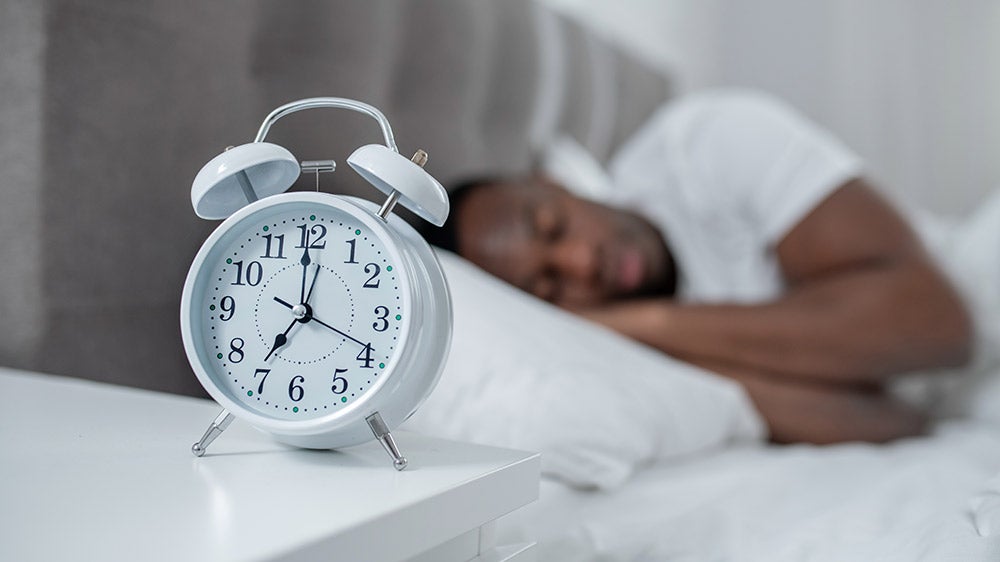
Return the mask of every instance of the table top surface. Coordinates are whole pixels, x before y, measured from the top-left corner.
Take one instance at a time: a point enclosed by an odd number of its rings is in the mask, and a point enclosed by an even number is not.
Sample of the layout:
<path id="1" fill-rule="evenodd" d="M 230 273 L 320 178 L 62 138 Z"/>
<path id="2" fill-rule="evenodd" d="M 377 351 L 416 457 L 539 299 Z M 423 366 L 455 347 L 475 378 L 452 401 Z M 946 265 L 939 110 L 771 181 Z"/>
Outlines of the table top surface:
<path id="1" fill-rule="evenodd" d="M 537 454 L 447 441 L 404 432 L 394 434 L 410 465 L 404 472 L 395 471 L 387 454 L 375 441 L 340 451 L 312 451 L 285 447 L 237 419 L 211 446 L 203 458 L 194 458 L 189 449 L 221 409 L 214 402 L 74 379 L 0 369 L 0 560 L 91 558 L 222 559 L 235 560 L 309 557 L 309 553 L 342 554 L 345 560 L 364 552 L 365 559 L 388 559 L 415 553 L 535 500 L 538 492 L 539 458 Z"/>

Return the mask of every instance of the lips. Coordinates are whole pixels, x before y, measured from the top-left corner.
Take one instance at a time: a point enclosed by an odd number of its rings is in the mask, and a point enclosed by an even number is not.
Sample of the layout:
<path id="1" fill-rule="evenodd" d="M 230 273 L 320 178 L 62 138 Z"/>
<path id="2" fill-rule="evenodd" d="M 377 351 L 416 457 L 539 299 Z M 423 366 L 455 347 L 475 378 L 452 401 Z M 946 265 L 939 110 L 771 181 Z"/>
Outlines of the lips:
<path id="1" fill-rule="evenodd" d="M 642 283 L 645 273 L 645 264 L 641 254 L 636 248 L 627 248 L 622 250 L 618 257 L 616 267 L 615 281 L 616 289 L 621 292 L 632 292 L 638 289 Z"/>

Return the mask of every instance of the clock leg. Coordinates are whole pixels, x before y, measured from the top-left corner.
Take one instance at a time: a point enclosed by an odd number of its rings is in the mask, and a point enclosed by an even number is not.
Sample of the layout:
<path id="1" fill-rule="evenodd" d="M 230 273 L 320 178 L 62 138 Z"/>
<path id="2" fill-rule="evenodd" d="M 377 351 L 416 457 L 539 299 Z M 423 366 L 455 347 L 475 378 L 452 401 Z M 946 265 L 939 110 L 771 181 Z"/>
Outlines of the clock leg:
<path id="1" fill-rule="evenodd" d="M 386 424 L 377 411 L 366 418 L 367 423 L 378 441 L 379 441 L 388 454 L 392 457 L 394 466 L 399 471 L 405 469 L 408 463 L 407 459 L 401 455 L 391 434 Z"/>
<path id="2" fill-rule="evenodd" d="M 199 441 L 192 445 L 191 450 L 194 455 L 199 457 L 203 456 L 207 447 L 230 425 L 234 418 L 232 414 L 225 410 L 222 410 L 209 427 Z"/>

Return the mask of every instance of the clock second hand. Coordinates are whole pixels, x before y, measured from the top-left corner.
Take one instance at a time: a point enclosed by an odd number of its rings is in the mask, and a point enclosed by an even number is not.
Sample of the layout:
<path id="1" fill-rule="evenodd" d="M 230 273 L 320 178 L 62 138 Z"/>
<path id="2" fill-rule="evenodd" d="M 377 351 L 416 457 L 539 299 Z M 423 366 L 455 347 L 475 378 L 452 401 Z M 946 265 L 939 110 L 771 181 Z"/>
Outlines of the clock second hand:
<path id="1" fill-rule="evenodd" d="M 338 329 L 322 321 L 313 315 L 309 317 L 309 319 L 316 322 L 325 327 L 337 333 L 343 337 L 357 343 L 362 346 L 369 346 L 370 344 L 361 341 Z M 294 306 L 276 296 L 272 298 L 280 304 L 290 309 L 294 309 Z"/>

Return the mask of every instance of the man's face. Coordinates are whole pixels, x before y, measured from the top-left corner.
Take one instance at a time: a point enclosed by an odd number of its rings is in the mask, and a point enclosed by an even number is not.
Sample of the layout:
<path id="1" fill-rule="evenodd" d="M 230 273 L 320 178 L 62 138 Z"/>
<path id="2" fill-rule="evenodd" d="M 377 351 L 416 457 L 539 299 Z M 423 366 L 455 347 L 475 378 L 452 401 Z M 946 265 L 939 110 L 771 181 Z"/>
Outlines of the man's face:
<path id="1" fill-rule="evenodd" d="M 659 233 L 647 222 L 637 215 L 607 207 L 578 198 L 559 186 L 541 177 L 505 181 L 476 189 L 463 203 L 457 224 L 459 253 L 482 268 L 532 294 L 563 306 L 574 307 L 592 305 L 610 300 L 668 289 L 673 274 L 669 254 Z"/>

